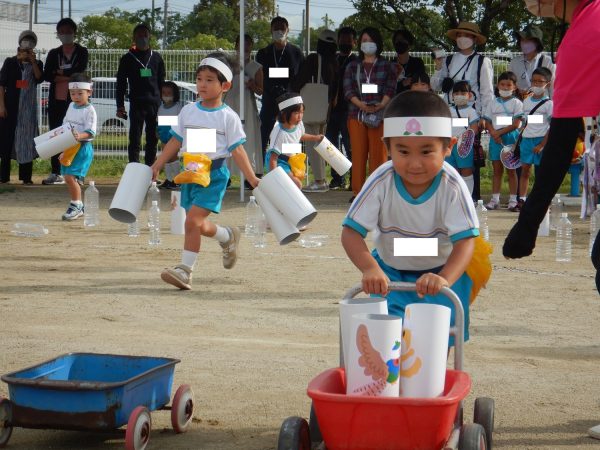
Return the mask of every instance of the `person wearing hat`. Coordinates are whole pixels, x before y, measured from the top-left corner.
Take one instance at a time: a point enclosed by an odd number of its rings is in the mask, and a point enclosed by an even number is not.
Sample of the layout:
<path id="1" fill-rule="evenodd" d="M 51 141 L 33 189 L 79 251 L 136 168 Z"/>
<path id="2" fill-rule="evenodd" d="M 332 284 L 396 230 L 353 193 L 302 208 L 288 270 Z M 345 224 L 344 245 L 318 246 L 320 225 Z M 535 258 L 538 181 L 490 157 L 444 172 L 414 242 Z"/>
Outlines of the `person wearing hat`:
<path id="1" fill-rule="evenodd" d="M 549 69 L 554 77 L 555 67 L 550 56 L 542 54 L 543 48 L 543 34 L 541 30 L 538 26 L 529 24 L 523 30 L 515 33 L 517 44 L 520 48 L 523 54 L 515 57 L 510 61 L 509 70 L 517 75 L 517 86 L 521 95 L 526 95 L 531 88 L 532 73 L 536 68 L 543 67 Z M 552 94 L 550 88 L 548 93 Z"/>
<path id="2" fill-rule="evenodd" d="M 19 179 L 26 185 L 33 184 L 32 179 L 33 161 L 37 156 L 33 138 L 39 134 L 37 115 L 38 102 L 37 93 L 37 85 L 43 81 L 43 62 L 36 58 L 34 49 L 37 44 L 37 36 L 32 30 L 25 30 L 19 36 L 17 54 L 12 57 L 6 58 L 0 71 L 0 143 L 0 183 L 8 183 L 10 179 L 10 159 L 16 159 L 19 164 Z"/>
<path id="3" fill-rule="evenodd" d="M 330 111 L 335 102 L 339 81 L 337 75 L 338 71 L 336 58 L 337 44 L 337 35 L 331 30 L 323 29 L 318 36 L 317 52 L 309 55 L 301 64 L 297 76 L 292 82 L 291 86 L 293 91 L 300 92 L 306 105 L 312 102 L 312 111 Z M 325 162 L 318 153 L 311 145 L 306 145 L 306 151 L 311 169 L 313 173 L 314 181 L 302 189 L 307 192 L 325 192 L 329 190 L 325 172 Z M 319 123 L 306 112 L 303 119 L 306 133 L 313 135 L 322 134 L 325 122 Z M 326 87 L 328 95 L 311 95 L 302 89 L 309 83 L 319 83 Z M 318 93 L 318 90 L 313 90 L 313 93 Z"/>
<path id="4" fill-rule="evenodd" d="M 412 56 L 409 53 L 410 48 L 414 45 L 415 39 L 410 31 L 403 29 L 398 29 L 393 33 L 392 41 L 397 55 L 398 71 L 398 80 L 396 90 L 396 94 L 409 90 L 413 80 L 413 75 L 426 73 L 424 62 L 421 58 Z"/>
<path id="5" fill-rule="evenodd" d="M 75 22 L 70 18 L 63 18 L 56 24 L 57 37 L 61 42 L 61 46 L 50 50 L 46 58 L 46 63 L 44 67 L 44 80 L 50 83 L 48 98 L 48 119 L 49 129 L 54 129 L 61 126 L 71 100 L 68 91 L 68 84 L 71 75 L 75 73 L 85 73 L 88 62 L 88 52 L 86 48 L 74 42 L 77 28 Z M 61 166 L 57 154 L 51 158 L 51 174 L 41 182 L 45 185 L 58 184 L 64 184 L 64 180 L 61 174 Z"/>

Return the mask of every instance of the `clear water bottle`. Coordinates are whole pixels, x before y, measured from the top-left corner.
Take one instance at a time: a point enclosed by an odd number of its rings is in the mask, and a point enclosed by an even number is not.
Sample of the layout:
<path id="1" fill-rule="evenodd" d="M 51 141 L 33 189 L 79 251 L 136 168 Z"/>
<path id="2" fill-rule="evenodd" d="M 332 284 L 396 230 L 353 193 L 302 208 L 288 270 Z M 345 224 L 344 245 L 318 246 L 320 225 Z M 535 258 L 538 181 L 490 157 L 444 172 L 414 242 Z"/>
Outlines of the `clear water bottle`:
<path id="1" fill-rule="evenodd" d="M 89 181 L 89 187 L 85 190 L 84 197 L 84 227 L 93 227 L 99 225 L 99 192 L 95 185 L 95 181 Z"/>
<path id="2" fill-rule="evenodd" d="M 160 210 L 157 201 L 153 201 L 149 213 L 149 242 L 148 240 L 149 245 L 154 247 L 160 245 Z"/>
<path id="3" fill-rule="evenodd" d="M 478 200 L 476 208 L 477 218 L 478 216 L 480 236 L 487 241 L 489 241 L 488 215 L 487 210 L 484 205 L 483 200 Z"/>
<path id="4" fill-rule="evenodd" d="M 259 215 L 258 213 L 259 218 L 257 222 L 256 232 L 254 242 L 254 246 L 257 248 L 266 248 L 266 241 L 267 221 L 265 216 L 259 206 Z"/>
<path id="5" fill-rule="evenodd" d="M 558 224 L 560 220 L 562 212 L 564 207 L 563 202 L 560 198 L 560 194 L 555 194 L 555 195 L 551 203 L 550 210 L 550 230 L 556 230 Z"/>
<path id="6" fill-rule="evenodd" d="M 137 219 L 133 222 L 128 224 L 128 236 L 131 237 L 139 237 L 140 232 L 139 231 L 139 223 Z"/>
<path id="7" fill-rule="evenodd" d="M 572 225 L 568 218 L 568 213 L 561 213 L 561 217 L 556 228 L 556 261 L 561 262 L 570 262 L 572 253 Z"/>
<path id="8" fill-rule="evenodd" d="M 156 201 L 158 206 L 159 210 L 161 209 L 161 204 L 160 191 L 157 185 L 157 181 L 153 181 L 147 193 L 147 200 L 148 222 L 148 227 L 150 227 L 150 210 L 152 206 L 152 202 Z"/>
<path id="9" fill-rule="evenodd" d="M 255 196 L 250 196 L 250 199 L 246 207 L 246 216 L 245 235 L 248 239 L 253 240 L 256 238 L 258 229 L 258 224 L 260 217 L 262 213 L 259 206 L 256 201 Z"/>
<path id="10" fill-rule="evenodd" d="M 589 251 L 589 255 L 591 256 L 593 246 L 597 235 L 600 229 L 600 204 L 596 205 L 596 209 L 591 216 L 590 225 L 590 230 Z"/>
<path id="11" fill-rule="evenodd" d="M 39 224 L 23 223 L 15 223 L 11 231 L 14 235 L 22 237 L 42 237 L 49 233 L 48 229 L 46 229 L 43 225 Z"/>

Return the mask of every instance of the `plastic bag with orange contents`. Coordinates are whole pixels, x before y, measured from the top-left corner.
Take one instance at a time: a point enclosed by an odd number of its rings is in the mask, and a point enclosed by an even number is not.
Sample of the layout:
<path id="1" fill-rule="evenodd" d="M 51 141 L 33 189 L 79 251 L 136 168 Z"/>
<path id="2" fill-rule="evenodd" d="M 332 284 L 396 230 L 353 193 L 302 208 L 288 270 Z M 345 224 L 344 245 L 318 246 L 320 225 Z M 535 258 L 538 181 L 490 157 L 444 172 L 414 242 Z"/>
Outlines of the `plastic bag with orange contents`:
<path id="1" fill-rule="evenodd" d="M 63 152 L 59 158 L 61 165 L 68 167 L 71 165 L 75 157 L 81 146 L 81 143 L 78 142 L 78 143 L 71 147 L 63 151 Z"/>
<path id="2" fill-rule="evenodd" d="M 306 154 L 302 153 L 298 153 L 290 156 L 288 160 L 289 166 L 290 164 L 292 174 L 297 178 L 301 179 L 305 177 L 306 171 Z"/>
<path id="3" fill-rule="evenodd" d="M 470 278 L 472 282 L 472 287 L 469 302 L 473 303 L 481 288 L 485 287 L 491 275 L 492 267 L 490 257 L 493 251 L 492 245 L 479 236 L 475 238 L 475 246 L 472 258 L 466 269 L 466 273 Z"/>
<path id="4" fill-rule="evenodd" d="M 183 171 L 181 172 L 173 179 L 174 183 L 179 184 L 195 183 L 207 187 L 210 183 L 210 173 L 212 161 L 209 157 L 204 154 L 198 153 L 193 153 L 183 152 Z"/>

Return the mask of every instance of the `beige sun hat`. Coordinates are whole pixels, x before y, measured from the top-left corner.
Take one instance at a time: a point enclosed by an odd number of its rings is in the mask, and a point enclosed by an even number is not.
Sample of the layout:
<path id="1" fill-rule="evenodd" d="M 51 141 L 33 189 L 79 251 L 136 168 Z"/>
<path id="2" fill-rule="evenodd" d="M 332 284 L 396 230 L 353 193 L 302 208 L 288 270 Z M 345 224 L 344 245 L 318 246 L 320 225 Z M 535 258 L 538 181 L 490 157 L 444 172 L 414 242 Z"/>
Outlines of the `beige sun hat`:
<path id="1" fill-rule="evenodd" d="M 451 29 L 445 34 L 452 40 L 456 40 L 457 33 L 461 32 L 470 34 L 474 36 L 477 44 L 483 44 L 486 42 L 487 38 L 482 34 L 478 25 L 474 23 L 470 22 L 460 22 L 457 28 Z"/>

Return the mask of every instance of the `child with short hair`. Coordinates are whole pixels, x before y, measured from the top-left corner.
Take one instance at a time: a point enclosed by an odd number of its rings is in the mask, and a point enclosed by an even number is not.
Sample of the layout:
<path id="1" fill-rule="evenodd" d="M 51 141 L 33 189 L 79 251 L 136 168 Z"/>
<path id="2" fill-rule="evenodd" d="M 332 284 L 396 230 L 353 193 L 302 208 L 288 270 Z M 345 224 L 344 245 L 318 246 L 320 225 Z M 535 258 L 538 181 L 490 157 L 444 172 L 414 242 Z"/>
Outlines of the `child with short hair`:
<path id="1" fill-rule="evenodd" d="M 277 98 L 277 102 L 279 109 L 277 120 L 270 135 L 268 148 L 265 159 L 265 173 L 280 167 L 289 175 L 298 188 L 302 188 L 302 181 L 299 177 L 295 176 L 289 163 L 289 155 L 284 154 L 286 144 L 297 144 L 304 141 L 309 141 L 318 142 L 323 139 L 323 135 L 317 135 L 307 134 L 302 120 L 304 111 L 304 106 L 302 98 L 298 93 L 285 93 Z"/>
<path id="2" fill-rule="evenodd" d="M 432 91 L 431 86 L 431 81 L 429 75 L 425 72 L 419 72 L 414 74 L 412 78 L 410 86 L 410 90 L 417 91 L 422 91 L 427 92 Z"/>
<path id="3" fill-rule="evenodd" d="M 472 194 L 474 185 L 473 171 L 474 167 L 474 156 L 473 149 L 474 139 L 479 130 L 479 123 L 480 119 L 479 115 L 472 105 L 473 95 L 469 81 L 461 80 L 454 83 L 452 95 L 453 104 L 450 108 L 453 121 L 452 133 L 459 141 L 453 146 L 451 155 L 445 159 L 449 163 L 458 171 Z M 460 141 L 468 130 L 472 130 L 473 135 L 465 142 Z M 459 145 L 470 147 L 470 149 L 463 149 L 459 154 Z M 461 124 L 456 125 L 459 121 L 466 122 L 465 126 Z"/>
<path id="4" fill-rule="evenodd" d="M 68 208 L 62 216 L 62 220 L 71 221 L 81 217 L 84 213 L 84 206 L 82 201 L 81 188 L 78 182 L 78 178 L 84 179 L 92 163 L 94 151 L 91 142 L 96 135 L 97 119 L 96 111 L 89 101 L 92 91 L 91 79 L 87 74 L 79 73 L 73 73 L 68 84 L 71 101 L 63 120 L 63 124 L 69 123 L 73 129 L 73 134 L 79 145 L 63 152 L 58 156 L 61 164 L 61 174 L 64 178 L 71 198 Z"/>
<path id="5" fill-rule="evenodd" d="M 500 198 L 501 186 L 504 168 L 501 158 L 501 153 L 503 146 L 511 145 L 515 143 L 518 136 L 518 130 L 520 126 L 523 109 L 523 104 L 517 97 L 517 78 L 513 72 L 502 72 L 498 78 L 495 99 L 484 113 L 486 128 L 490 134 L 489 157 L 493 167 L 492 192 L 491 200 L 487 203 L 486 208 L 492 210 L 500 208 Z M 508 205 L 509 211 L 519 212 L 519 206 L 517 200 L 517 177 L 515 169 L 507 169 L 510 195 Z M 507 126 L 502 119 L 510 117 L 513 122 Z"/>
<path id="6" fill-rule="evenodd" d="M 444 287 L 450 287 L 459 296 L 465 312 L 465 339 L 468 339 L 469 301 L 474 295 L 476 283 L 465 273 L 472 260 L 479 223 L 468 188 L 454 168 L 444 161 L 457 141 L 452 135 L 451 114 L 447 105 L 436 93 L 408 91 L 394 97 L 386 108 L 384 116 L 384 142 L 392 158 L 373 172 L 352 204 L 344 221 L 341 241 L 349 258 L 362 273 L 362 289 L 368 294 L 387 297 L 389 314 L 403 316 L 407 305 L 413 303 L 432 303 L 451 307 L 453 324 L 455 314 L 451 301 L 439 292 Z M 438 256 L 399 257 L 394 255 L 394 242 L 395 238 L 438 238 Z M 389 281 L 416 282 L 416 292 L 388 292 Z M 369 231 L 374 231 L 375 249 L 370 253 L 364 239 Z"/>
<path id="7" fill-rule="evenodd" d="M 178 116 L 183 106 L 180 102 L 180 93 L 178 85 L 172 81 L 166 81 L 161 87 L 161 103 L 158 110 L 159 123 L 160 117 L 169 116 Z M 161 188 L 170 189 L 177 189 L 178 185 L 173 180 L 178 174 L 180 170 L 180 163 L 176 154 L 170 161 L 166 163 L 164 168 L 166 179 L 161 185 Z M 170 132 L 172 128 L 170 125 L 162 125 L 158 124 L 157 133 L 160 140 L 164 147 L 172 137 Z"/>
<path id="8" fill-rule="evenodd" d="M 181 206 L 186 209 L 185 236 L 181 262 L 172 269 L 165 269 L 161 274 L 162 280 L 179 288 L 187 290 L 191 289 L 193 269 L 198 256 L 202 236 L 216 238 L 223 250 L 223 268 L 230 269 L 236 264 L 240 233 L 238 227 L 225 227 L 217 225 L 207 219 L 211 213 L 219 213 L 230 174 L 225 163 L 226 158 L 232 157 L 251 185 L 255 188 L 259 182 L 244 150 L 245 135 L 241 121 L 238 115 L 222 101 L 223 94 L 231 88 L 233 75 L 228 60 L 223 53 L 211 53 L 201 61 L 196 72 L 196 84 L 201 101 L 184 106 L 178 117 L 178 125 L 171 130 L 172 137 L 165 146 L 160 156 L 152 166 L 153 180 L 157 177 L 162 167 L 176 155 L 181 148 L 185 152 L 197 152 L 198 148 L 189 139 L 189 131 L 196 129 L 204 129 L 215 130 L 216 140 L 216 151 L 204 155 L 194 154 L 205 160 L 210 159 L 210 178 L 207 185 L 190 182 L 181 185 Z M 194 181 L 196 173 L 203 181 L 207 181 L 208 170 L 206 166 L 190 164 Z"/>
<path id="9" fill-rule="evenodd" d="M 519 187 L 519 209 L 521 209 L 526 200 L 530 174 L 531 165 L 537 166 L 541 163 L 542 152 L 548 137 L 549 126 L 552 115 L 553 101 L 548 97 L 546 89 L 552 80 L 552 72 L 548 69 L 544 67 L 540 67 L 533 70 L 531 81 L 531 95 L 524 100 L 523 105 L 523 109 L 524 117 L 528 119 L 523 132 L 520 147 L 521 173 Z M 530 123 L 529 116 L 533 112 L 533 116 L 539 116 L 541 123 Z"/>

